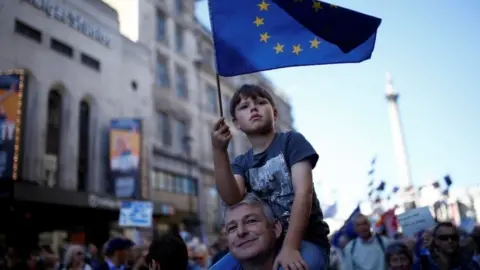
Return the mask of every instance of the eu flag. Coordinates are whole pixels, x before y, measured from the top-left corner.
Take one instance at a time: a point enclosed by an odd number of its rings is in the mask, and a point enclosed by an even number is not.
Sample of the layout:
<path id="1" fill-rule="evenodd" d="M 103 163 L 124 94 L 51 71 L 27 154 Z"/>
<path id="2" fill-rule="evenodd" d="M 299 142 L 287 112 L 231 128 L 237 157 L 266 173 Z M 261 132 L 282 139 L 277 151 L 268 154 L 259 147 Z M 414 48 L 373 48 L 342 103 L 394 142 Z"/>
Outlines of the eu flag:
<path id="1" fill-rule="evenodd" d="M 381 20 L 377 18 L 331 4 L 314 0 L 209 0 L 210 17 L 215 49 L 218 74 L 222 76 L 233 76 L 285 67 L 342 63 L 354 63 L 361 62 L 370 58 L 374 48 L 376 37 L 376 32 L 380 24 Z"/>

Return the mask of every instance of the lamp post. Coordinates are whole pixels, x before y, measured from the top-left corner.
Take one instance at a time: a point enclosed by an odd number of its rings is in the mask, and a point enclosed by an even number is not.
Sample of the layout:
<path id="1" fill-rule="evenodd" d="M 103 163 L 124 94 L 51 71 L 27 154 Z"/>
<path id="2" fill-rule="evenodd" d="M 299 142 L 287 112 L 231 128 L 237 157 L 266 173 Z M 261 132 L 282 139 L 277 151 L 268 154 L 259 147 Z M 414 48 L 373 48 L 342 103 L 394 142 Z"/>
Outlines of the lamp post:
<path id="1" fill-rule="evenodd" d="M 183 141 L 185 151 L 186 149 L 187 157 L 187 178 L 190 185 L 188 186 L 192 186 L 193 182 L 192 169 L 193 164 L 191 147 L 191 143 L 193 139 L 192 137 L 187 135 L 188 136 L 184 136 Z M 189 190 L 188 191 L 189 215 L 194 216 L 194 211 L 193 198 L 195 194 L 195 191 Z"/>

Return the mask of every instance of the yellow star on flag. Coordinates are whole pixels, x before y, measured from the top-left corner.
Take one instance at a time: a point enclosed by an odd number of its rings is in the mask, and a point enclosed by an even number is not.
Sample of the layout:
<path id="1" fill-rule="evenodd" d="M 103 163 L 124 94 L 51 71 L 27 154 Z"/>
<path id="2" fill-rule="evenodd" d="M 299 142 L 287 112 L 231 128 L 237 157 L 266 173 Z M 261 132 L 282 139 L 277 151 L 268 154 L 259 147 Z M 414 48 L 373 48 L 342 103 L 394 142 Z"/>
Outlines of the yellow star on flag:
<path id="1" fill-rule="evenodd" d="M 320 43 L 322 42 L 316 38 L 318 37 L 313 38 L 315 39 L 309 41 L 310 43 L 310 48 L 318 48 Z"/>
<path id="2" fill-rule="evenodd" d="M 264 18 L 256 17 L 255 21 L 253 22 L 258 28 L 259 26 L 264 24 Z"/>
<path id="3" fill-rule="evenodd" d="M 315 0 L 314 1 L 314 2 L 312 6 L 312 8 L 316 11 L 314 12 L 318 12 L 321 8 L 322 9 L 321 3 Z"/>
<path id="4" fill-rule="evenodd" d="M 256 5 L 260 8 L 260 11 L 268 11 L 268 8 L 270 4 L 266 3 L 265 0 L 263 0 L 260 4 Z"/>
<path id="5" fill-rule="evenodd" d="M 298 56 L 301 51 L 303 51 L 301 48 L 300 44 L 295 45 L 293 46 L 293 50 L 292 53 L 296 54 Z"/>
<path id="6" fill-rule="evenodd" d="M 278 54 L 282 52 L 284 52 L 284 45 L 283 45 L 279 43 L 277 43 L 275 47 L 274 48 L 275 52 L 276 50 L 276 54 Z"/>
<path id="7" fill-rule="evenodd" d="M 261 34 L 260 35 L 260 41 L 263 42 L 267 43 L 267 42 L 270 37 L 266 31 L 265 33 Z"/>

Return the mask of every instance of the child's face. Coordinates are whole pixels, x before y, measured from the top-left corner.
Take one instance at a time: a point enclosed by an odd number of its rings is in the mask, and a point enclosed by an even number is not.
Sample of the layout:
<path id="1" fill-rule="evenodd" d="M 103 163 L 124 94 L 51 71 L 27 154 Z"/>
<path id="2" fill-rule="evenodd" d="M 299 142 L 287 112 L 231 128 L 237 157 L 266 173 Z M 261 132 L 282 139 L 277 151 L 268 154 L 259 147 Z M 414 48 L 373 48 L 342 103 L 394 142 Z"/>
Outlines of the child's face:
<path id="1" fill-rule="evenodd" d="M 248 135 L 249 134 L 261 134 L 270 131 L 272 128 L 277 116 L 277 112 L 275 108 L 273 108 L 270 102 L 266 99 L 261 97 L 249 98 L 243 98 L 235 108 L 235 116 L 234 123 L 236 127 Z"/>

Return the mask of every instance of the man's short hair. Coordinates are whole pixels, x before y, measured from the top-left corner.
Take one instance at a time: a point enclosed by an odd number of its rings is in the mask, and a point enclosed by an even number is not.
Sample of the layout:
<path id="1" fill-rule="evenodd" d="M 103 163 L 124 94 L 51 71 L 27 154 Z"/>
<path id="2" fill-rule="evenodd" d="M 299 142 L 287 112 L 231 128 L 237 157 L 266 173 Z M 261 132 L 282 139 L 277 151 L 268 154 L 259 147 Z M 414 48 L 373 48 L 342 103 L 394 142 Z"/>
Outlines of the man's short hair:
<path id="1" fill-rule="evenodd" d="M 263 98 L 269 101 L 270 104 L 274 107 L 275 107 L 275 103 L 271 94 L 265 89 L 260 86 L 252 84 L 244 84 L 239 88 L 237 89 L 232 98 L 230 104 L 230 113 L 233 119 L 234 117 L 235 119 L 235 109 L 238 105 L 241 102 L 242 98 L 253 98 L 251 99 Z"/>
<path id="2" fill-rule="evenodd" d="M 223 225 L 225 225 L 225 220 L 227 211 L 232 210 L 242 205 L 247 205 L 261 208 L 269 223 L 273 224 L 276 220 L 275 216 L 270 206 L 264 202 L 261 198 L 252 193 L 247 193 L 243 199 L 238 203 L 234 205 L 229 206 L 225 204 L 222 206 L 224 207 L 223 212 L 222 218 L 223 222 Z"/>
<path id="3" fill-rule="evenodd" d="M 188 253 L 187 246 L 181 238 L 170 233 L 167 233 L 154 240 L 150 245 L 146 259 L 147 264 L 151 265 L 154 260 L 158 266 L 159 265 L 161 270 L 186 270 L 188 267 Z"/>

